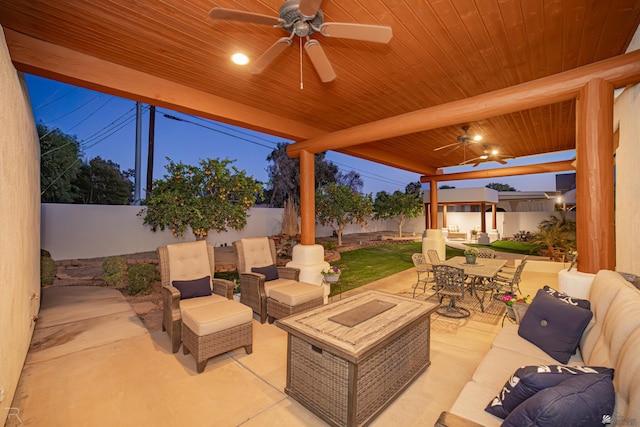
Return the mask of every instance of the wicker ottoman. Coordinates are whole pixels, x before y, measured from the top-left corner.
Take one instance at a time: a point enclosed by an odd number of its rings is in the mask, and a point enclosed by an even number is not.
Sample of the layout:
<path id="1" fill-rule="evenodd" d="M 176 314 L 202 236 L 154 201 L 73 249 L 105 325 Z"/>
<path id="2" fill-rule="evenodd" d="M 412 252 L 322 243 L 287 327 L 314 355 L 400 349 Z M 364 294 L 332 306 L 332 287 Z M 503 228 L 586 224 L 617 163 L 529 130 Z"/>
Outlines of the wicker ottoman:
<path id="1" fill-rule="evenodd" d="M 253 314 L 251 308 L 232 300 L 218 302 L 185 310 L 182 314 L 182 330 L 183 350 L 184 354 L 192 353 L 196 361 L 198 374 L 203 372 L 209 358 L 213 357 L 231 350 L 244 346 L 247 354 L 252 353 L 252 322 Z"/>
<path id="2" fill-rule="evenodd" d="M 323 305 L 324 301 L 324 289 L 322 286 L 314 285 L 302 282 L 297 282 L 291 284 L 280 286 L 270 289 L 267 301 L 267 314 L 269 323 L 273 323 L 274 319 L 279 319 L 290 315 L 295 314 Z"/>

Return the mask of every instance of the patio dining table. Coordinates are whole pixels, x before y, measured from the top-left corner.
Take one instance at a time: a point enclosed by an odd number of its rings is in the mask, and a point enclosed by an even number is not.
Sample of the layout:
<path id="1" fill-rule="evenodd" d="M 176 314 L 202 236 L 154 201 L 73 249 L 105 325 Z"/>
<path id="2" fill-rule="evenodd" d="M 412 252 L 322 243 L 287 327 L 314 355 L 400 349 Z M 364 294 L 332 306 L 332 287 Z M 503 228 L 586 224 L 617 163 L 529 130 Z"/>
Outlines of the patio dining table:
<path id="1" fill-rule="evenodd" d="M 482 312 L 484 312 L 484 301 L 485 289 L 484 284 L 491 281 L 506 264 L 508 260 L 493 258 L 485 258 L 477 259 L 475 264 L 468 264 L 465 257 L 461 256 L 457 256 L 442 262 L 443 264 L 464 269 L 464 274 L 470 278 L 470 292 L 478 298 Z M 482 299 L 478 294 L 478 289 L 482 284 Z"/>

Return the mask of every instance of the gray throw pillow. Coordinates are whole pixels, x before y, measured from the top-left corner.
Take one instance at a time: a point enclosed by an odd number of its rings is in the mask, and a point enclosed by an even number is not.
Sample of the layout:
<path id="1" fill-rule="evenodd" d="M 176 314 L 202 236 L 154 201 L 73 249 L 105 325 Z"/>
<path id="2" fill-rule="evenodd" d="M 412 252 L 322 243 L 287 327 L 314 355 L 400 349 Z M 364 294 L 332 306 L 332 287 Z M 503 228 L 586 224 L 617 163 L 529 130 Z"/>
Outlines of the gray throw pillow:
<path id="1" fill-rule="evenodd" d="M 253 267 L 251 270 L 252 272 L 257 273 L 263 274 L 265 277 L 265 281 L 269 281 L 278 279 L 279 277 L 277 266 L 274 264 L 263 267 Z"/>
<path id="2" fill-rule="evenodd" d="M 576 366 L 556 365 L 525 366 L 518 368 L 505 384 L 500 391 L 491 401 L 484 410 L 500 418 L 504 419 L 518 406 L 541 390 L 558 385 L 567 379 L 573 376 L 587 374 L 607 374 L 613 379 L 614 369 L 602 367 Z"/>
<path id="3" fill-rule="evenodd" d="M 540 391 L 517 407 L 505 420 L 501 426 L 506 427 L 519 427 L 526 426 L 547 427 L 570 426 L 602 426 L 611 422 L 615 404 L 615 394 L 611 376 L 607 374 L 595 374 L 570 377 L 555 387 L 550 387 Z"/>
<path id="4" fill-rule="evenodd" d="M 172 285 L 180 291 L 180 299 L 188 299 L 197 297 L 208 296 L 212 295 L 211 284 L 210 276 L 206 276 L 199 279 L 177 281 L 179 280 L 172 281 Z"/>
<path id="5" fill-rule="evenodd" d="M 583 332 L 593 316 L 592 311 L 567 304 L 548 294 L 540 288 L 520 324 L 518 334 L 523 338 L 531 342 L 561 363 L 567 363 L 576 350 Z"/>

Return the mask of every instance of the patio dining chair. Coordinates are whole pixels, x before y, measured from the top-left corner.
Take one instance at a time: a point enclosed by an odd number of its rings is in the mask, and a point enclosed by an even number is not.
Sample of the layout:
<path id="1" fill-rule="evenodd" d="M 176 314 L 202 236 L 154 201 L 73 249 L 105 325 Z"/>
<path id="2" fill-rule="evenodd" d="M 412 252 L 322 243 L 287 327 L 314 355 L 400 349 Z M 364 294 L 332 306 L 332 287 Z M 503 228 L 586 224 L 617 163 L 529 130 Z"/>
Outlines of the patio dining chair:
<path id="1" fill-rule="evenodd" d="M 515 269 L 512 273 L 503 269 L 498 274 L 491 283 L 491 287 L 497 292 L 493 297 L 500 300 L 506 294 L 517 294 L 521 293 L 519 286 L 522 272 L 527 262 L 525 258 Z"/>
<path id="2" fill-rule="evenodd" d="M 441 264 L 441 261 L 437 251 L 433 249 L 429 249 L 428 251 L 427 249 L 427 255 L 429 258 L 430 262 L 432 266 L 435 265 Z"/>
<path id="3" fill-rule="evenodd" d="M 465 318 L 470 316 L 470 310 L 456 305 L 456 301 L 464 299 L 466 291 L 465 285 L 465 278 L 464 269 L 452 266 L 440 264 L 431 266 L 433 270 L 437 296 L 441 304 L 444 298 L 449 298 L 449 304 L 441 307 L 437 309 L 437 313 L 445 317 L 456 318 Z"/>
<path id="4" fill-rule="evenodd" d="M 433 282 L 433 279 L 430 278 L 430 274 L 432 271 L 431 265 L 426 262 L 423 253 L 413 253 L 412 256 L 412 260 L 417 273 L 417 281 L 414 286 L 413 293 L 413 297 L 415 298 L 416 291 L 422 282 L 423 288 L 423 294 L 426 290 L 427 284 Z"/>
<path id="5" fill-rule="evenodd" d="M 477 248 L 478 252 L 477 257 L 480 258 L 491 259 L 495 258 L 495 250 L 488 248 Z"/>

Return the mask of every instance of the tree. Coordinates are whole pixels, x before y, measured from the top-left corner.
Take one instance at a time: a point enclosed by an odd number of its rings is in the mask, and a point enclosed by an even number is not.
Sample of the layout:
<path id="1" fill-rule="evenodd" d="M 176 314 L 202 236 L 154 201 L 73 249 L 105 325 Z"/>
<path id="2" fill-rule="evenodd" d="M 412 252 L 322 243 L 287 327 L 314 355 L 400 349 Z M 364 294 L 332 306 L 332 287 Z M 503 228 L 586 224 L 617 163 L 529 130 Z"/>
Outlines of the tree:
<path id="1" fill-rule="evenodd" d="M 382 191 L 377 193 L 374 204 L 374 214 L 373 218 L 377 220 L 382 219 L 382 220 L 391 219 L 397 223 L 398 227 L 399 237 L 402 237 L 402 228 L 407 218 L 414 218 L 424 214 L 424 204 L 421 192 L 416 192 L 415 186 L 409 185 L 406 188 L 407 192 L 396 191 L 392 194 Z"/>
<path id="2" fill-rule="evenodd" d="M 300 172 L 299 159 L 289 157 L 286 151 L 287 143 L 282 142 L 277 144 L 277 148 L 273 150 L 267 158 L 267 161 L 271 162 L 267 169 L 272 187 L 268 191 L 270 196 L 268 200 L 271 207 L 283 207 L 286 200 L 291 200 L 298 205 L 300 204 Z M 338 182 L 338 167 L 331 162 L 324 160 L 326 153 L 319 153 L 314 155 L 315 188 L 318 188 L 328 183 L 334 182 Z"/>
<path id="3" fill-rule="evenodd" d="M 408 184 L 405 188 L 405 193 L 413 193 L 417 194 L 421 196 L 422 194 L 422 184 L 418 181 L 414 182 L 412 182 Z"/>
<path id="4" fill-rule="evenodd" d="M 484 187 L 493 189 L 497 191 L 517 191 L 515 188 L 507 184 L 499 183 L 489 183 Z"/>
<path id="5" fill-rule="evenodd" d="M 76 191 L 72 183 L 80 170 L 81 164 L 81 157 L 80 144 L 76 137 L 65 134 L 58 128 L 51 129 L 41 122 L 36 125 L 38 135 L 40 139 L 40 149 L 41 155 L 40 170 L 41 202 L 64 203 L 70 203 L 74 201 Z"/>
<path id="6" fill-rule="evenodd" d="M 262 191 L 262 186 L 254 179 L 234 166 L 229 167 L 234 161 L 227 159 L 211 159 L 201 160 L 199 166 L 176 163 L 167 158 L 170 163 L 166 166 L 167 172 L 163 179 L 154 181 L 152 191 L 145 201 L 146 207 L 137 215 L 144 216 L 144 223 L 150 225 L 153 231 L 169 227 L 175 236 L 182 236 L 189 226 L 198 240 L 205 240 L 210 230 L 225 232 L 230 228 L 240 230 L 246 226 L 247 212 L 255 203 L 256 198 Z"/>
<path id="7" fill-rule="evenodd" d="M 561 212 L 559 217 L 552 215 L 548 219 L 541 222 L 538 227 L 538 230 L 530 241 L 533 245 L 545 247 L 551 259 L 558 261 L 562 260 L 567 253 L 576 249 L 576 223 L 567 217 L 565 212 Z"/>
<path id="8" fill-rule="evenodd" d="M 438 188 L 441 189 L 453 189 L 457 188 L 454 186 L 446 185 L 442 185 Z"/>
<path id="9" fill-rule="evenodd" d="M 364 184 L 360 174 L 354 171 L 350 171 L 347 173 L 338 172 L 338 174 L 336 182 L 349 188 L 355 192 L 361 192 L 363 188 Z"/>
<path id="10" fill-rule="evenodd" d="M 373 208 L 373 203 L 371 195 L 363 195 L 350 189 L 346 186 L 334 183 L 329 183 L 316 190 L 316 215 L 319 223 L 324 226 L 330 226 L 336 233 L 338 237 L 338 246 L 342 245 L 342 235 L 344 228 L 349 224 L 354 223 L 365 224 L 367 216 L 371 215 Z"/>
<path id="11" fill-rule="evenodd" d="M 132 170 L 124 172 L 120 170 L 120 166 L 110 160 L 104 160 L 99 156 L 94 158 L 87 163 L 83 163 L 77 176 L 73 183 L 77 189 L 77 193 L 75 196 L 75 203 L 114 205 L 123 205 L 130 204 L 133 198 L 133 189 L 134 185 L 130 178 L 133 174 Z"/>

